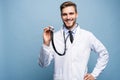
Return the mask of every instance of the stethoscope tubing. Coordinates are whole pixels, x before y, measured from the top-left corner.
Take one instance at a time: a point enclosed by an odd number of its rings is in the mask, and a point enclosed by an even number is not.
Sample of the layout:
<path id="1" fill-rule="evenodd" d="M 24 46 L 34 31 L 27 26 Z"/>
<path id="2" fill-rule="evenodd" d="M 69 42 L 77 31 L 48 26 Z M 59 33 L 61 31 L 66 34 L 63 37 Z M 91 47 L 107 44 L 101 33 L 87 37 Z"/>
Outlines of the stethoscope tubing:
<path id="1" fill-rule="evenodd" d="M 66 53 L 67 48 L 66 47 L 66 42 L 68 38 L 69 34 L 65 39 L 65 33 L 63 29 L 63 31 L 64 43 L 64 52 L 63 53 L 59 53 L 56 48 L 54 42 L 54 33 L 52 29 L 51 32 L 51 39 L 53 40 L 51 40 L 54 51 L 60 56 L 64 56 Z M 77 25 L 78 27 L 78 24 Z"/>
<path id="2" fill-rule="evenodd" d="M 67 36 L 66 40 L 65 37 L 65 32 L 63 31 L 64 43 L 64 52 L 63 53 L 59 53 L 56 48 L 54 42 L 54 34 L 52 30 L 51 33 L 51 39 L 53 40 L 51 40 L 54 51 L 60 56 L 64 56 L 66 53 L 66 43 L 68 36 Z"/>

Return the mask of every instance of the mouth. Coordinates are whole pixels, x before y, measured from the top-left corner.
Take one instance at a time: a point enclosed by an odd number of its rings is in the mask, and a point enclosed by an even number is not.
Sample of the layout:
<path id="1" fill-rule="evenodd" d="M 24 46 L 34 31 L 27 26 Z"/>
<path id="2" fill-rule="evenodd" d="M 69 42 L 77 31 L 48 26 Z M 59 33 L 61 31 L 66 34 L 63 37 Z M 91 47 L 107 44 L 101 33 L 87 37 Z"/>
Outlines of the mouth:
<path id="1" fill-rule="evenodd" d="M 65 21 L 67 24 L 71 24 L 73 21 L 73 19 L 69 19 Z"/>

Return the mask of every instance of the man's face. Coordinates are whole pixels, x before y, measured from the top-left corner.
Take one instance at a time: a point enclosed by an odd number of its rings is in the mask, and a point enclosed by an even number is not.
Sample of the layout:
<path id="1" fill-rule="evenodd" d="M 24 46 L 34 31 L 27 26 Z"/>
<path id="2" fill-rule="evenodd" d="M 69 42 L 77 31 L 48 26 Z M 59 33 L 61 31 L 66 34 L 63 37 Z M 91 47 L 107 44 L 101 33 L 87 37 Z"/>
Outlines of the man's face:
<path id="1" fill-rule="evenodd" d="M 70 29 L 74 27 L 76 22 L 76 20 L 78 16 L 77 12 L 75 12 L 75 8 L 73 6 L 69 6 L 67 7 L 62 9 L 61 15 L 64 25 L 65 23 L 66 28 Z"/>

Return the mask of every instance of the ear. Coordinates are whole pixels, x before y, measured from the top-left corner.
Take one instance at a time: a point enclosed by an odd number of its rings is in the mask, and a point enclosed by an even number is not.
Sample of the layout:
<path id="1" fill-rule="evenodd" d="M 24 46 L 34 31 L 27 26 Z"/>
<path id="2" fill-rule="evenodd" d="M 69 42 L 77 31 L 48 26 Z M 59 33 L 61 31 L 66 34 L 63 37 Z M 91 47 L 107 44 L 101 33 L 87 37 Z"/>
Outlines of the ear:
<path id="1" fill-rule="evenodd" d="M 78 18 L 78 13 L 76 13 L 76 18 Z"/>

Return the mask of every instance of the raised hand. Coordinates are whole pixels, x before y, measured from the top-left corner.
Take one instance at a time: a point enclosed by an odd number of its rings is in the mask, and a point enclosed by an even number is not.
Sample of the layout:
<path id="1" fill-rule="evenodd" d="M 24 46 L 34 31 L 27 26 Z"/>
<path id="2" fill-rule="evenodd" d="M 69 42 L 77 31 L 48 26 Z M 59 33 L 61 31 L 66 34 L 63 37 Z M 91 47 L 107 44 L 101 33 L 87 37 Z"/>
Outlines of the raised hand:
<path id="1" fill-rule="evenodd" d="M 44 28 L 43 37 L 43 43 L 48 46 L 49 46 L 51 39 L 51 30 L 49 29 L 51 29 L 49 25 L 48 27 Z"/>

